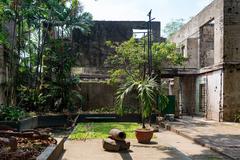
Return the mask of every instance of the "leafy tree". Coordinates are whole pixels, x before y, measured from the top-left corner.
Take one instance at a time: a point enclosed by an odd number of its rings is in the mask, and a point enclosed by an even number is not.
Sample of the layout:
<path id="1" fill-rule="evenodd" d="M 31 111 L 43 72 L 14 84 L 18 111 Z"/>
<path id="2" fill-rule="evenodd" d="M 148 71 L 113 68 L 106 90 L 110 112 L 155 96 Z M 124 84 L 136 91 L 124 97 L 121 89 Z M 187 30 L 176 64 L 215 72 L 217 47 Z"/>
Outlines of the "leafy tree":
<path id="1" fill-rule="evenodd" d="M 169 37 L 171 36 L 179 30 L 184 24 L 184 19 L 176 19 L 174 20 L 173 20 L 170 22 L 165 25 L 167 26 L 165 26 L 163 31 L 166 36 Z"/>
<path id="2" fill-rule="evenodd" d="M 60 111 L 69 106 L 73 106 L 70 102 L 73 96 L 71 96 L 72 87 L 76 84 L 76 77 L 71 76 L 71 68 L 74 64 L 78 53 L 73 50 L 75 45 L 71 38 L 71 34 L 73 29 L 77 28 L 86 33 L 90 32 L 90 27 L 92 24 L 92 17 L 90 13 L 84 12 L 81 3 L 77 0 L 56 1 L 56 0 L 4 0 L 0 2 L 0 16 L 4 16 L 0 21 L 0 42 L 6 43 L 8 41 L 9 45 L 5 45 L 5 46 L 8 57 L 9 80 L 6 85 L 7 91 L 8 104 L 16 105 L 16 103 L 20 106 L 25 107 L 29 110 L 37 110 L 40 108 L 46 108 L 47 105 L 55 109 L 55 103 L 59 106 L 56 110 Z M 6 26 L 4 25 L 10 22 L 12 25 L 12 35 L 5 35 Z M 52 99 L 51 103 L 47 103 L 48 99 Z M 48 98 L 51 96 L 56 96 L 55 98 Z M 18 93 L 18 98 L 14 97 Z M 57 93 L 57 96 L 53 93 Z"/>
<path id="3" fill-rule="evenodd" d="M 4 14 L 4 2 L 0 2 L 0 17 L 2 17 L 0 20 L 0 45 L 4 44 L 5 41 L 6 43 L 6 34 L 4 30 L 3 31 L 2 23 L 4 19 L 3 20 Z"/>
<path id="4" fill-rule="evenodd" d="M 144 79 L 146 75 L 147 54 L 144 50 L 144 40 L 139 41 L 133 38 L 120 44 L 107 41 L 107 45 L 114 49 L 114 52 L 108 56 L 106 62 L 105 60 L 106 65 L 110 66 L 112 69 L 108 72 L 110 72 L 110 82 L 117 83 L 121 82 L 124 76 L 126 78 L 130 77 L 136 79 Z M 177 52 L 176 44 L 169 42 L 165 42 L 163 43 L 153 43 L 152 48 L 152 53 L 153 69 L 155 73 L 159 73 L 163 66 L 163 64 L 176 65 L 181 65 L 186 60 L 181 54 Z"/>
<path id="5" fill-rule="evenodd" d="M 156 79 L 152 77 L 157 75 L 146 75 L 146 71 L 147 55 L 144 51 L 144 39 L 139 41 L 133 38 L 120 44 L 109 42 L 106 44 L 114 49 L 114 53 L 110 54 L 105 62 L 112 68 L 110 71 L 110 82 L 114 83 L 118 83 L 120 86 L 116 94 L 116 105 L 120 114 L 123 114 L 124 109 L 123 108 L 124 104 L 124 100 L 128 94 L 133 92 L 137 94 L 137 97 L 140 103 L 140 109 L 142 116 L 143 128 L 145 128 L 145 120 L 151 113 L 153 109 L 156 104 L 156 96 L 160 94 L 160 86 Z M 181 65 L 185 60 L 180 53 L 176 53 L 176 45 L 170 42 L 160 43 L 154 43 L 152 47 L 153 67 L 154 72 L 156 73 L 161 69 L 163 62 L 168 64 Z"/>

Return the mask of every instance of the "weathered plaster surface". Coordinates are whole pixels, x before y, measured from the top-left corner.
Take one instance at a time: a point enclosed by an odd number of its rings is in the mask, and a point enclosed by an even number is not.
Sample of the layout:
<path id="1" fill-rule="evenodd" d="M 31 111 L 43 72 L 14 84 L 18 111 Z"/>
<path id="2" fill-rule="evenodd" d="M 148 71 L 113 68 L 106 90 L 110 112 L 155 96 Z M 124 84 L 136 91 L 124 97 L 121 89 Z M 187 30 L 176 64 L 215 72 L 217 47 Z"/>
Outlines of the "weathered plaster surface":
<path id="1" fill-rule="evenodd" d="M 106 41 L 118 42 L 122 42 L 130 39 L 133 35 L 133 29 L 144 30 L 148 29 L 148 23 L 144 21 L 94 21 L 94 24 L 91 30 L 91 34 L 87 35 L 83 35 L 80 30 L 74 30 L 73 35 L 73 40 L 80 46 L 76 49 L 80 50 L 81 54 L 78 64 L 83 67 L 96 67 L 100 68 L 105 67 L 104 62 L 111 50 L 106 45 Z M 152 28 L 153 40 L 154 42 L 158 42 L 161 40 L 160 35 L 160 22 L 152 22 Z"/>
<path id="2" fill-rule="evenodd" d="M 240 82 L 239 84 L 240 76 L 240 29 L 239 31 L 240 25 L 240 1 L 238 0 L 225 0 L 224 13 L 224 64 L 225 62 L 224 69 L 224 85 L 223 114 L 223 119 L 226 121 L 232 121 L 234 120 L 234 116 L 238 113 L 240 113 Z"/>
<path id="3" fill-rule="evenodd" d="M 176 43 L 180 46 L 183 45 L 187 46 L 187 55 L 195 55 L 195 57 L 190 58 L 185 67 L 189 68 L 194 66 L 198 68 L 198 72 L 196 75 L 196 84 L 195 93 L 191 90 L 189 90 L 183 95 L 185 99 L 193 99 L 188 95 L 195 94 L 195 113 L 199 113 L 199 85 L 202 83 L 206 85 L 207 103 L 207 112 L 206 114 L 207 118 L 219 121 L 233 121 L 236 113 L 240 112 L 240 85 L 239 81 L 240 77 L 240 30 L 239 32 L 240 24 L 240 0 L 215 0 L 196 16 L 174 35 L 172 36 L 170 40 Z M 182 77 L 182 89 L 189 87 L 189 82 L 186 82 Z M 189 107 L 189 105 L 185 103 L 185 107 Z M 195 41 L 191 41 L 194 37 Z M 189 77 L 187 74 L 185 78 Z M 208 23 L 213 22 L 215 23 Z"/>
<path id="4" fill-rule="evenodd" d="M 224 12 L 223 14 L 224 1 L 222 0 L 215 0 L 215 1 L 205 8 L 197 15 L 194 17 L 185 25 L 175 34 L 169 39 L 179 45 L 180 45 L 186 41 L 191 38 L 195 38 L 200 39 L 200 28 L 209 22 L 213 20 L 215 25 L 214 28 L 214 63 L 215 65 L 220 63 L 223 62 L 223 22 Z"/>
<path id="5" fill-rule="evenodd" d="M 225 66 L 224 73 L 224 84 L 223 107 L 223 119 L 226 121 L 233 121 L 235 115 L 240 113 L 240 82 L 239 84 L 240 76 L 240 65 L 227 65 L 229 66 Z"/>

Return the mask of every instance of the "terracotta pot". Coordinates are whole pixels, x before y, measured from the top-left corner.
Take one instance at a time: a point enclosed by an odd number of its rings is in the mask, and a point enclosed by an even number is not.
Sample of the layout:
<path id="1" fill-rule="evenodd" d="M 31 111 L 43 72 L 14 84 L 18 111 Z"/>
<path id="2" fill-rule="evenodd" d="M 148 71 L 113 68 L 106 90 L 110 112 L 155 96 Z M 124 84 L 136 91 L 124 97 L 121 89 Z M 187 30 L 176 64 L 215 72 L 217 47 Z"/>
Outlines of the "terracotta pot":
<path id="1" fill-rule="evenodd" d="M 136 137 L 139 143 L 147 144 L 150 143 L 151 139 L 152 139 L 154 130 L 152 129 L 139 129 L 135 130 Z"/>

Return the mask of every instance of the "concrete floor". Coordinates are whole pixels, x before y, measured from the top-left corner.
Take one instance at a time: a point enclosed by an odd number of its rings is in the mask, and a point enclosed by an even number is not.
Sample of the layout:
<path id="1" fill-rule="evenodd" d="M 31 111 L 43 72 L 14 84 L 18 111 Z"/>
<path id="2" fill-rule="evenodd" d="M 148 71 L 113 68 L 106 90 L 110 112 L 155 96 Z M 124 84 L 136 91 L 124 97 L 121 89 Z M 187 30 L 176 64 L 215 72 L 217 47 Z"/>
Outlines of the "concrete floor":
<path id="1" fill-rule="evenodd" d="M 156 134 L 158 141 L 162 143 L 162 144 L 166 144 L 170 145 L 174 147 L 180 151 L 184 154 L 189 158 L 195 160 L 218 160 L 222 159 L 224 160 L 228 160 L 228 158 L 217 153 L 211 150 L 210 149 L 197 144 L 194 142 L 193 141 L 181 136 L 169 131 L 163 130 L 165 129 L 160 129 L 160 133 L 158 133 Z"/>
<path id="2" fill-rule="evenodd" d="M 212 148 L 213 149 L 223 154 L 227 155 L 233 159 L 238 159 L 240 160 L 240 124 L 238 123 L 231 123 L 221 122 L 221 123 L 214 121 L 208 121 L 203 118 L 195 117 L 194 118 L 185 116 L 178 120 L 174 122 L 163 122 L 165 126 L 168 126 L 168 128 L 175 132 L 176 132 L 181 135 L 185 136 L 199 143 Z"/>
<path id="3" fill-rule="evenodd" d="M 201 160 L 207 160 L 228 159 L 218 154 L 211 151 L 207 148 L 198 145 L 193 143 L 192 141 L 178 135 L 174 133 L 161 129 L 159 133 L 155 133 L 155 139 L 153 139 L 153 143 L 149 145 L 138 144 L 136 140 L 131 140 L 131 147 L 129 152 L 125 152 L 117 153 L 107 152 L 102 149 L 102 140 L 100 139 L 91 140 L 83 141 L 66 141 L 65 146 L 66 150 L 61 160 L 81 160 L 79 159 L 86 160 L 161 160 L 159 159 L 168 160 L 188 160 L 192 159 Z"/>

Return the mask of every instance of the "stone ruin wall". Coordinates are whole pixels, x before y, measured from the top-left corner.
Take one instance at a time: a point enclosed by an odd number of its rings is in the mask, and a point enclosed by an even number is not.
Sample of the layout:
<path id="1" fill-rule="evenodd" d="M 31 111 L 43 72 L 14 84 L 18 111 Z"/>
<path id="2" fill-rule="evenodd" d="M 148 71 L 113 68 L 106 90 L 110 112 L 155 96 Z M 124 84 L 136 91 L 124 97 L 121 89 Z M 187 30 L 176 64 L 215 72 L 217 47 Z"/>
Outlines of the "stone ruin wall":
<path id="1" fill-rule="evenodd" d="M 233 121 L 236 114 L 240 114 L 240 82 L 239 84 L 240 78 L 240 0 L 225 0 L 224 3 L 224 38 L 224 56 L 223 56 L 225 64 L 224 67 L 224 84 L 223 107 L 223 119 L 226 121 Z"/>
<path id="2" fill-rule="evenodd" d="M 200 60 L 200 66 L 201 68 L 208 67 L 214 65 L 214 24 L 207 24 L 200 28 L 200 57 L 199 62 Z"/>
<path id="3" fill-rule="evenodd" d="M 187 75 L 179 79 L 182 81 L 182 91 L 183 95 L 182 100 L 182 106 L 188 114 L 197 113 L 199 105 L 199 87 L 200 83 L 205 83 L 206 85 L 207 98 L 206 102 L 208 107 L 206 115 L 208 115 L 208 118 L 218 120 L 219 110 L 219 104 L 223 102 L 221 102 L 221 96 L 222 90 L 220 90 L 218 85 L 218 91 L 216 91 L 215 86 L 212 82 L 219 79 L 221 72 L 218 71 L 219 67 L 216 71 L 216 66 L 220 65 L 223 61 L 223 34 L 224 36 L 223 27 L 223 12 L 224 0 L 215 0 L 198 14 L 194 17 L 175 34 L 169 39 L 176 43 L 180 46 L 184 45 L 186 49 L 187 55 L 189 57 L 189 61 L 183 66 L 186 68 L 194 68 L 198 69 L 198 74 L 194 73 L 192 79 Z M 208 23 L 214 20 L 214 27 Z M 204 78 L 204 81 L 200 80 Z"/>
<path id="4" fill-rule="evenodd" d="M 133 29 L 138 29 L 143 30 L 147 29 L 147 23 L 143 21 L 94 21 L 94 24 L 91 30 L 91 31 L 90 35 L 83 35 L 80 30 L 74 30 L 73 37 L 73 41 L 79 44 L 78 46 L 79 46 L 77 50 L 80 50 L 81 54 L 80 58 L 79 59 L 78 65 L 84 67 L 90 67 L 97 68 L 108 67 L 104 65 L 104 61 L 108 55 L 112 50 L 107 47 L 106 45 L 106 41 L 118 42 L 122 42 L 130 39 L 133 35 Z M 160 22 L 152 22 L 153 40 L 154 42 L 158 42 L 161 40 L 160 35 Z"/>
<path id="5" fill-rule="evenodd" d="M 147 23 L 143 21 L 94 21 L 94 26 L 92 27 L 92 31 L 90 35 L 84 35 L 78 30 L 74 30 L 73 39 L 78 45 L 77 51 L 79 50 L 81 51 L 81 55 L 78 62 L 78 67 L 83 67 L 80 69 L 74 68 L 75 72 L 87 74 L 93 78 L 92 81 L 87 81 L 80 83 L 81 90 L 79 91 L 85 99 L 83 105 L 83 110 L 97 109 L 103 107 L 114 107 L 114 102 L 116 87 L 114 87 L 105 82 L 99 82 L 94 79 L 95 75 L 96 77 L 107 74 L 108 67 L 104 63 L 105 59 L 112 50 L 107 47 L 105 43 L 107 41 L 118 42 L 122 42 L 130 39 L 133 35 L 133 29 L 147 29 Z M 153 40 L 154 42 L 158 42 L 161 40 L 160 35 L 160 22 L 152 22 Z M 129 106 L 138 106 L 138 103 L 136 99 L 134 99 L 132 95 L 128 95 L 131 97 L 126 100 L 126 104 Z"/>

